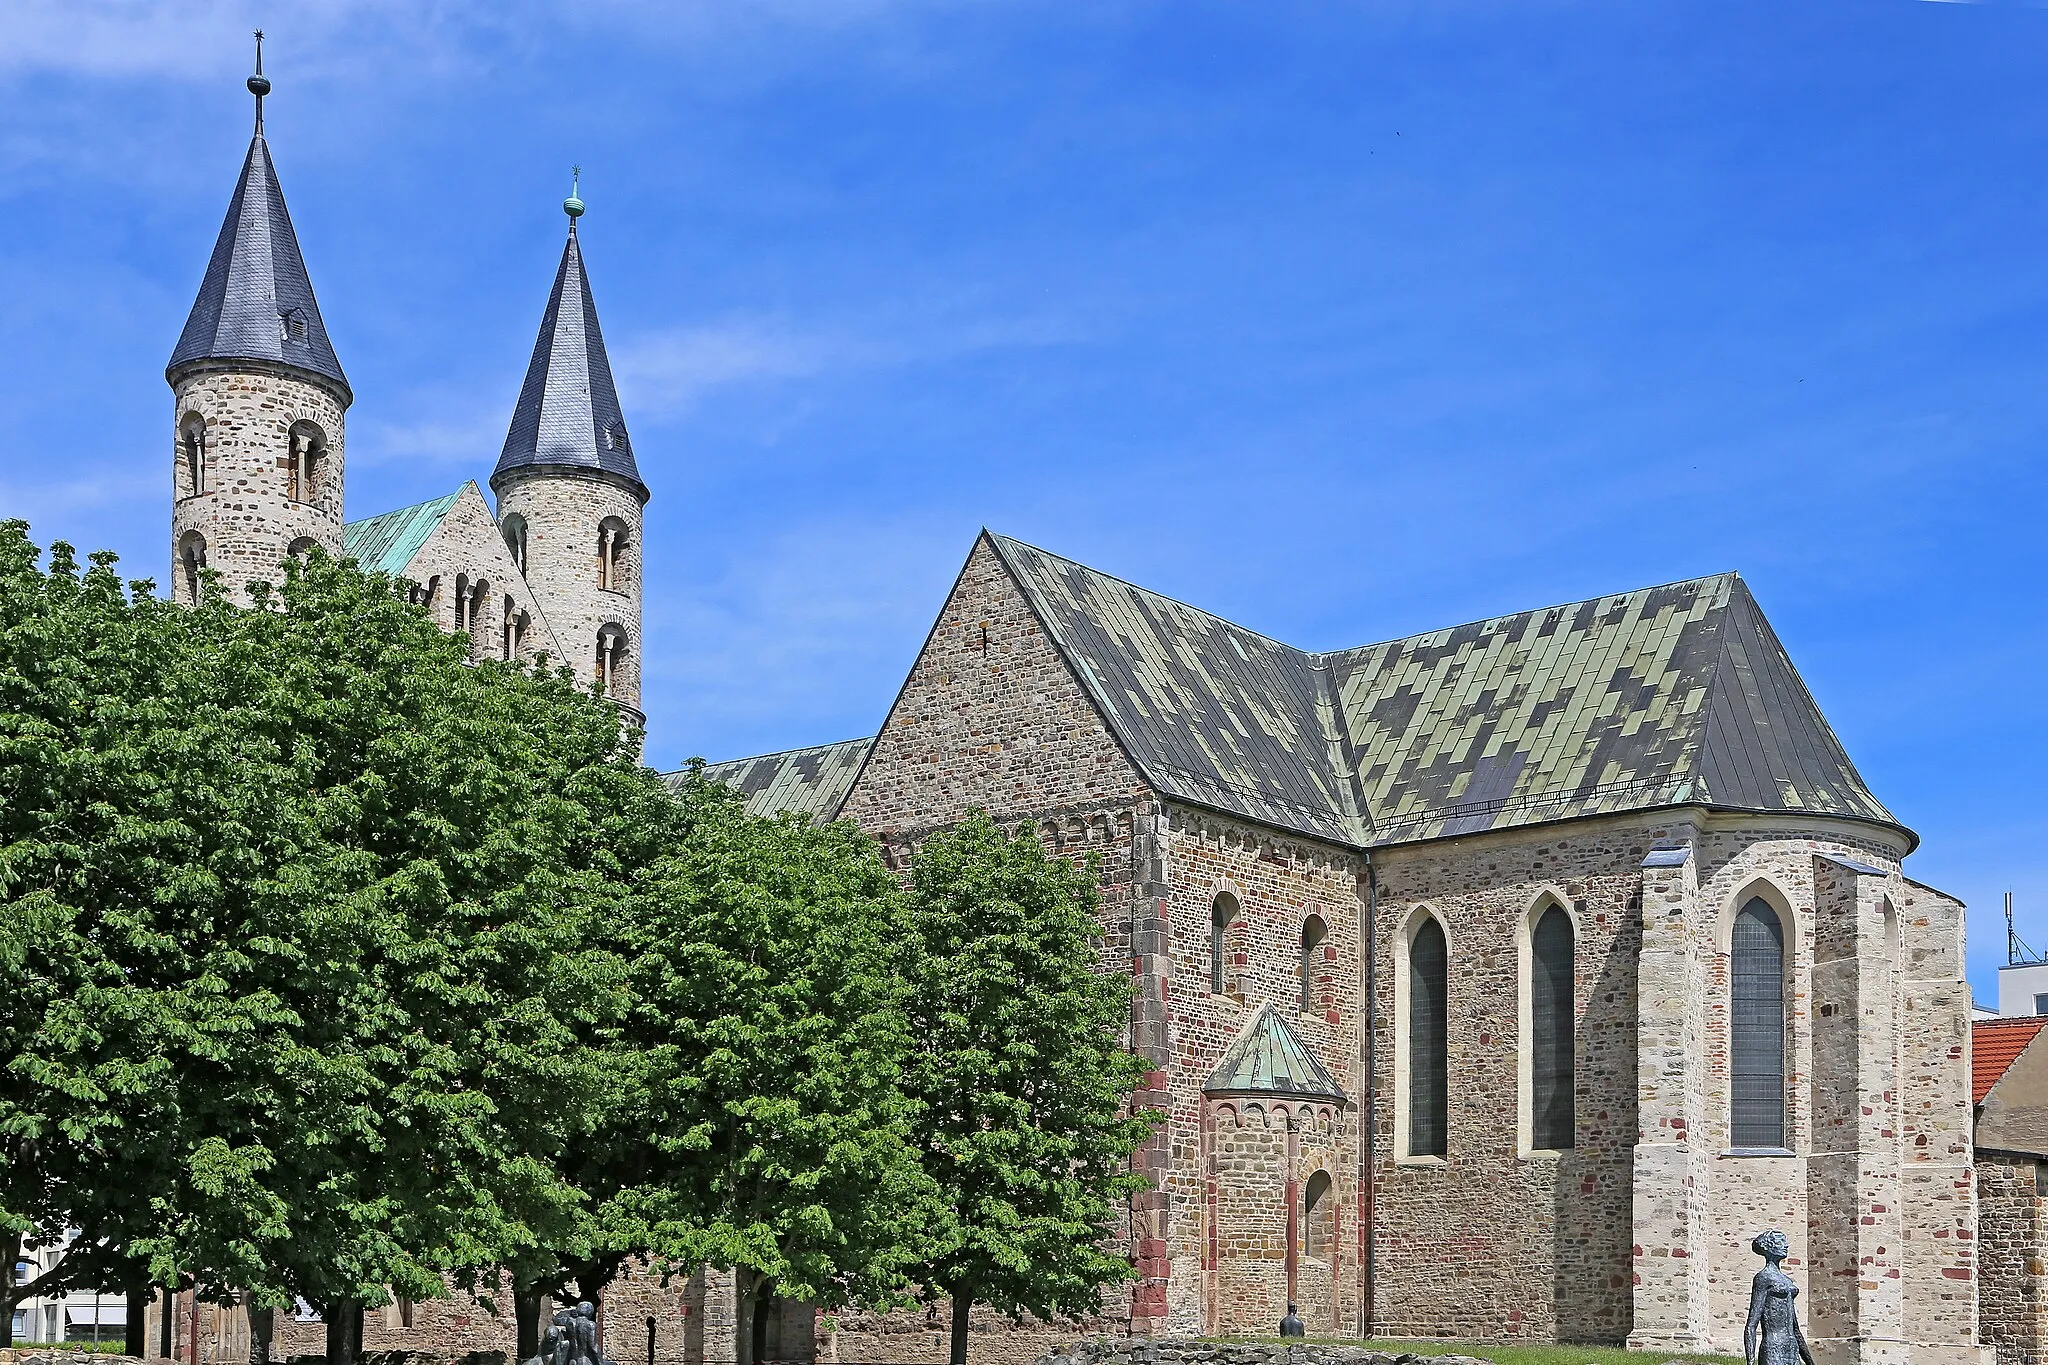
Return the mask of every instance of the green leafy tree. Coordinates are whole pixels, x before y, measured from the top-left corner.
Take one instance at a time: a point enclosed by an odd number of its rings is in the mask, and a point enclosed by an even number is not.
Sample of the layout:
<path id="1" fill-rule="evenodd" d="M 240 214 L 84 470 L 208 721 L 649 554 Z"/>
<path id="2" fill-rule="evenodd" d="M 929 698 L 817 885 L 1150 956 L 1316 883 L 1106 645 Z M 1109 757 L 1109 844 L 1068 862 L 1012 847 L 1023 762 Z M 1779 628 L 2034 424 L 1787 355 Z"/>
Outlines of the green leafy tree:
<path id="1" fill-rule="evenodd" d="M 1103 1288 L 1130 1278 L 1132 1262 L 1108 1249 L 1118 1201 L 1146 1186 L 1129 1162 L 1160 1116 L 1130 1109 L 1146 1065 L 1120 1043 L 1129 1021 L 1130 987 L 1101 963 L 1096 869 L 1049 856 L 1029 832 L 1010 838 L 982 811 L 924 840 L 912 861 L 909 883 L 910 926 L 916 943 L 910 1018 L 916 1045 L 908 1076 L 918 1115 L 916 1136 L 925 1170 L 941 1197 L 918 1276 L 929 1292 L 951 1299 L 951 1360 L 965 1365 L 970 1307 L 978 1301 L 1015 1316 L 1074 1317 L 1098 1310 Z"/>

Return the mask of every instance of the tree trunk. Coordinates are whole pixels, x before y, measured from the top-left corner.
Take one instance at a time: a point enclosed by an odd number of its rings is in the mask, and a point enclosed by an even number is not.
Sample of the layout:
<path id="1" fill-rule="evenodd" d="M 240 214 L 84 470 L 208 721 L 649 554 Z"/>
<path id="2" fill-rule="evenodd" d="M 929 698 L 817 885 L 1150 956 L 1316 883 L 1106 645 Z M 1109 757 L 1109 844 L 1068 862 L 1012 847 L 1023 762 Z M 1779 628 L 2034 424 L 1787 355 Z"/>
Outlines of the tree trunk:
<path id="1" fill-rule="evenodd" d="M 150 1297 L 150 1291 L 147 1285 L 136 1285 L 129 1288 L 126 1295 L 126 1306 L 123 1350 L 126 1355 L 139 1359 L 147 1356 L 146 1328 L 146 1315 Z"/>
<path id="2" fill-rule="evenodd" d="M 252 1346 L 251 1351 L 252 1365 L 271 1365 L 271 1354 L 275 1323 L 275 1309 L 267 1306 L 257 1306 L 252 1301 L 248 1309 L 251 1327 Z"/>
<path id="3" fill-rule="evenodd" d="M 973 1301 L 962 1287 L 954 1292 L 951 1301 L 950 1365 L 967 1365 L 969 1321 Z"/>
<path id="4" fill-rule="evenodd" d="M 159 1327 L 159 1358 L 172 1359 L 175 1343 L 176 1283 L 174 1279 L 172 1284 L 161 1289 L 162 1304 Z"/>
<path id="5" fill-rule="evenodd" d="M 545 1292 L 539 1285 L 520 1285 L 515 1283 L 513 1289 L 516 1325 L 516 1340 L 517 1362 L 524 1362 L 535 1358 L 540 1352 L 542 1308 L 547 1299 Z"/>
<path id="6" fill-rule="evenodd" d="M 324 1307 L 326 1365 L 353 1365 L 361 1350 L 363 1306 L 359 1301 L 338 1301 Z"/>
<path id="7" fill-rule="evenodd" d="M 0 1310 L 4 1310 L 5 1320 L 0 1326 L 0 1348 L 12 1349 L 14 1345 L 13 1322 L 13 1311 L 18 1301 L 17 1296 L 16 1267 L 20 1259 L 22 1236 L 19 1231 L 12 1231 L 0 1237 L 0 1274 Z"/>

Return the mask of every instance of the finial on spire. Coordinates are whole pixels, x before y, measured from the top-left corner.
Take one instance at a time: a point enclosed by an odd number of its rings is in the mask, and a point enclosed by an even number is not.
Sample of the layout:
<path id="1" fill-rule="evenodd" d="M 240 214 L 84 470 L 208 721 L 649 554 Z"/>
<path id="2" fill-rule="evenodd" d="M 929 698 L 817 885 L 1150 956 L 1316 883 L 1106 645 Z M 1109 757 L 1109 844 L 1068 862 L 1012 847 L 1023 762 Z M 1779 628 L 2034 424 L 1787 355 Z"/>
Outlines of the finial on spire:
<path id="1" fill-rule="evenodd" d="M 563 209 L 570 219 L 573 230 L 576 220 L 585 213 L 585 205 L 578 193 L 580 186 L 580 165 L 572 167 L 572 193 L 563 202 Z"/>
<path id="2" fill-rule="evenodd" d="M 260 136 L 263 131 L 263 97 L 271 91 L 271 82 L 264 76 L 262 68 L 262 44 L 265 34 L 259 29 L 254 32 L 256 46 L 255 73 L 246 81 L 247 87 L 256 98 L 256 110 L 255 133 Z"/>

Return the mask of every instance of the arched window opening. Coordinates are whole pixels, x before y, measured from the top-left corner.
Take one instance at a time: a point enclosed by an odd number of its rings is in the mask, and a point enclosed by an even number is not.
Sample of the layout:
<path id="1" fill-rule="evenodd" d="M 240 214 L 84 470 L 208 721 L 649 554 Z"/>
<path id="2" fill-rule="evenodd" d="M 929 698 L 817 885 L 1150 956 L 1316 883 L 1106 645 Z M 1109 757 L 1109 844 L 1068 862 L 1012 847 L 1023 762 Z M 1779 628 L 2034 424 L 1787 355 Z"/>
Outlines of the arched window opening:
<path id="1" fill-rule="evenodd" d="M 1323 955 L 1323 947 L 1328 935 L 1327 927 L 1319 915 L 1311 915 L 1304 921 L 1301 933 L 1298 968 L 1300 1001 L 1299 1006 L 1301 1014 L 1314 1013 L 1317 1008 L 1318 967 Z"/>
<path id="2" fill-rule="evenodd" d="M 620 676 L 626 644 L 624 631 L 618 625 L 607 625 L 600 630 L 597 641 L 596 656 L 596 679 L 599 695 L 611 697 L 622 682 Z"/>
<path id="3" fill-rule="evenodd" d="M 1407 1079 L 1408 1083 L 1407 1154 L 1411 1156 L 1444 1156 L 1447 1151 L 1448 1105 L 1448 981 L 1447 943 L 1442 926 L 1433 918 L 1425 915 L 1410 941 L 1408 959 Z"/>
<path id="4" fill-rule="evenodd" d="M 1569 913 L 1554 903 L 1540 915 L 1531 938 L 1530 973 L 1530 1145 L 1537 1150 L 1564 1150 L 1575 1146 L 1575 951 L 1573 926 Z"/>
<path id="5" fill-rule="evenodd" d="M 289 469 L 288 494 L 293 501 L 311 503 L 317 499 L 326 453 L 325 436 L 315 424 L 301 421 L 293 424 L 289 431 L 288 448 Z"/>
<path id="6" fill-rule="evenodd" d="M 600 523 L 598 551 L 599 585 L 602 590 L 626 591 L 625 568 L 625 553 L 627 546 L 627 527 L 621 519 L 609 516 Z"/>
<path id="7" fill-rule="evenodd" d="M 1327 1171 L 1318 1170 L 1309 1177 L 1303 1192 L 1303 1250 L 1309 1259 L 1328 1265 L 1333 1263 L 1336 1239 L 1336 1206 L 1332 1178 Z"/>
<path id="8" fill-rule="evenodd" d="M 501 524 L 501 531 L 516 568 L 524 575 L 527 569 L 527 525 L 522 515 L 515 513 L 506 516 Z"/>
<path id="9" fill-rule="evenodd" d="M 491 603 L 491 584 L 481 577 L 472 584 L 469 591 L 466 618 L 470 657 L 476 658 L 489 648 L 489 607 Z"/>
<path id="10" fill-rule="evenodd" d="M 1231 949 L 1239 916 L 1239 905 L 1234 895 L 1226 891 L 1218 894 L 1213 901 L 1210 931 L 1210 992 L 1222 995 L 1232 989 L 1234 975 Z"/>
<path id="11" fill-rule="evenodd" d="M 438 605 L 438 591 L 441 580 L 440 575 L 431 575 L 421 592 L 419 600 L 420 604 L 427 609 L 430 615 L 434 612 Z"/>
<path id="12" fill-rule="evenodd" d="M 1732 927 L 1730 980 L 1731 1146 L 1748 1149 L 1783 1149 L 1785 1145 L 1785 1097 L 1784 1074 L 1785 1034 L 1783 925 L 1776 911 L 1761 897 L 1753 897 L 1741 908 Z"/>
<path id="13" fill-rule="evenodd" d="M 458 574 L 455 582 L 453 598 L 454 628 L 457 632 L 467 632 L 470 628 L 469 614 L 471 597 L 469 580 L 466 574 Z"/>
<path id="14" fill-rule="evenodd" d="M 294 539 L 290 544 L 287 551 L 288 556 L 295 558 L 304 558 L 309 554 L 317 542 L 311 536 L 303 536 Z"/>
<path id="15" fill-rule="evenodd" d="M 189 531 L 181 538 L 179 556 L 184 578 L 185 599 L 188 604 L 195 604 L 199 601 L 203 585 L 203 573 L 207 566 L 207 546 L 203 536 L 198 531 Z"/>
<path id="16" fill-rule="evenodd" d="M 207 429 L 203 418 L 197 413 L 187 414 L 181 427 L 180 480 L 181 491 L 186 496 L 195 496 L 207 491 L 208 471 Z"/>

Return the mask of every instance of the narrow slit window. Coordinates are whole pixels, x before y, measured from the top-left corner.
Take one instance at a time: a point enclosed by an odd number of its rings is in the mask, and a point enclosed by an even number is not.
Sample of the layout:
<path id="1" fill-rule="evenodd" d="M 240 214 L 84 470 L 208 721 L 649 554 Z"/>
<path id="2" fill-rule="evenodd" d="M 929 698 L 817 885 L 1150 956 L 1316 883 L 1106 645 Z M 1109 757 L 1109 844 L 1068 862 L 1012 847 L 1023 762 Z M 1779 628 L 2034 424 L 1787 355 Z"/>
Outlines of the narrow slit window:
<path id="1" fill-rule="evenodd" d="M 1731 1138 L 1734 1148 L 1782 1150 L 1785 1146 L 1785 1016 L 1783 979 L 1784 957 L 1783 925 L 1776 911 L 1760 897 L 1749 900 L 1738 914 L 1731 932 L 1730 992 Z"/>
<path id="2" fill-rule="evenodd" d="M 1531 1146 L 1539 1150 L 1564 1150 L 1575 1146 L 1575 950 L 1572 921 L 1565 910 L 1553 904 L 1540 916 L 1531 939 L 1530 1003 L 1531 1047 L 1530 1057 Z"/>
<path id="3" fill-rule="evenodd" d="M 1425 917 L 1410 941 L 1408 969 L 1408 1154 L 1412 1156 L 1444 1156 L 1447 1151 L 1448 1105 L 1448 983 L 1447 942 L 1441 925 L 1432 917 Z"/>
<path id="4" fill-rule="evenodd" d="M 1210 930 L 1210 990 L 1212 994 L 1225 994 L 1231 988 L 1231 941 L 1239 911 L 1237 900 L 1228 891 L 1218 894 L 1213 903 Z"/>

